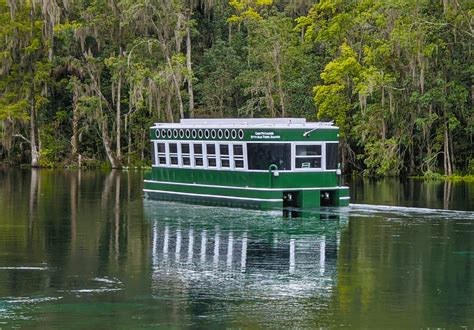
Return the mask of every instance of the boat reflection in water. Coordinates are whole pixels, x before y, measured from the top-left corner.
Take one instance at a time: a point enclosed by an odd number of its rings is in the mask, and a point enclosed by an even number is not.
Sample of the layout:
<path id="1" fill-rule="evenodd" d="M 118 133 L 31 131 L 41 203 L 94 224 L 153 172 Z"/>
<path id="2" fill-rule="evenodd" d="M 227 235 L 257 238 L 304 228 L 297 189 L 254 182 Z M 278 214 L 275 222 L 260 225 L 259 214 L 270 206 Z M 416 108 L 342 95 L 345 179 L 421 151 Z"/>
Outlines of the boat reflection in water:
<path id="1" fill-rule="evenodd" d="M 327 301 L 321 305 L 328 305 L 336 280 L 336 263 L 340 242 L 340 232 L 347 224 L 346 216 L 339 210 L 328 210 L 311 214 L 304 217 L 290 220 L 281 216 L 279 212 L 271 213 L 267 212 L 225 208 L 191 207 L 181 204 L 146 201 L 145 209 L 149 216 L 151 231 L 151 251 L 154 287 L 158 296 L 163 294 L 164 281 L 175 296 L 177 291 L 181 291 L 185 300 L 189 299 L 193 296 L 202 294 L 225 303 L 232 301 L 246 301 L 246 305 L 253 305 L 249 301 L 272 297 L 273 307 L 278 308 L 275 297 L 281 297 L 281 308 L 289 308 L 298 299 L 324 297 Z"/>

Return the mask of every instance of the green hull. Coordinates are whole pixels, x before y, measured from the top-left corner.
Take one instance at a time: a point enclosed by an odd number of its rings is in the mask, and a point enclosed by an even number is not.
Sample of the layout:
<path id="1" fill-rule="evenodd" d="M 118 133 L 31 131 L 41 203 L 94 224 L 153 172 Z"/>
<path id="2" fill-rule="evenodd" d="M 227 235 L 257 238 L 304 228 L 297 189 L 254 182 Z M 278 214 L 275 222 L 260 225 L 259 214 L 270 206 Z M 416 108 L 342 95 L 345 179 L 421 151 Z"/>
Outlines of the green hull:
<path id="1" fill-rule="evenodd" d="M 337 178 L 335 173 L 305 173 L 281 172 L 277 178 L 268 173 L 260 172 L 212 171 L 188 169 L 154 168 L 144 183 L 144 191 L 146 196 L 151 199 L 160 199 L 198 203 L 202 204 L 265 209 L 298 208 L 316 208 L 322 206 L 349 206 L 349 191 L 347 187 L 337 186 Z"/>

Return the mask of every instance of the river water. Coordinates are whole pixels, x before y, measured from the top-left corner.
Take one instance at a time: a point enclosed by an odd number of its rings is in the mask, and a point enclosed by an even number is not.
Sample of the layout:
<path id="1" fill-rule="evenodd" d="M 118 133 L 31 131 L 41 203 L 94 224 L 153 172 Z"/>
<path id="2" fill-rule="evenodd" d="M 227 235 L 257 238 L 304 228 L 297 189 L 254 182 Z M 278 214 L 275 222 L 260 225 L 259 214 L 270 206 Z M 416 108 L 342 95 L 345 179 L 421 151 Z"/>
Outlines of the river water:
<path id="1" fill-rule="evenodd" d="M 414 180 L 354 180 L 350 183 L 352 204 L 349 208 L 313 210 L 299 218 L 285 218 L 277 211 L 268 212 L 144 200 L 141 193 L 143 176 L 142 172 L 128 172 L 0 170 L 0 328 L 100 328 L 185 327 L 303 328 L 326 327 L 381 328 L 474 327 L 474 185 L 465 183 L 423 182 Z"/>

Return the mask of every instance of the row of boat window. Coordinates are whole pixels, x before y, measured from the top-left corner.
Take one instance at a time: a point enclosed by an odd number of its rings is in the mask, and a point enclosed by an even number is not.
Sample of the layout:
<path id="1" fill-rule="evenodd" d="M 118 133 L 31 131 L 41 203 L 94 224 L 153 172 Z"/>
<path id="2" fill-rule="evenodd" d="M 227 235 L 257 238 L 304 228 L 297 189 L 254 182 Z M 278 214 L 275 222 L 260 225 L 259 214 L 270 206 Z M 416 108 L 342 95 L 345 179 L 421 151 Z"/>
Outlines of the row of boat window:
<path id="1" fill-rule="evenodd" d="M 172 139 L 170 138 L 178 139 L 176 138 L 185 139 L 204 139 L 231 139 L 235 140 L 238 139 L 242 140 L 244 137 L 244 131 L 241 129 L 156 129 L 155 134 L 157 139 Z"/>
<path id="2" fill-rule="evenodd" d="M 202 167 L 214 168 L 218 167 L 223 168 L 229 168 L 242 169 L 245 167 L 244 160 L 244 148 L 243 144 L 213 144 L 191 143 L 163 143 L 157 143 L 157 157 L 156 161 L 157 165 L 166 166 L 166 165 L 177 166 Z"/>
<path id="3" fill-rule="evenodd" d="M 292 147 L 290 143 L 209 143 L 166 142 L 157 141 L 154 148 L 155 152 L 153 163 L 159 166 L 177 166 L 207 168 L 241 169 L 258 170 L 268 170 L 270 165 L 277 165 L 279 170 L 292 170 Z M 326 143 L 324 144 L 294 144 L 293 159 L 293 168 L 298 169 L 337 169 L 337 143 Z"/>

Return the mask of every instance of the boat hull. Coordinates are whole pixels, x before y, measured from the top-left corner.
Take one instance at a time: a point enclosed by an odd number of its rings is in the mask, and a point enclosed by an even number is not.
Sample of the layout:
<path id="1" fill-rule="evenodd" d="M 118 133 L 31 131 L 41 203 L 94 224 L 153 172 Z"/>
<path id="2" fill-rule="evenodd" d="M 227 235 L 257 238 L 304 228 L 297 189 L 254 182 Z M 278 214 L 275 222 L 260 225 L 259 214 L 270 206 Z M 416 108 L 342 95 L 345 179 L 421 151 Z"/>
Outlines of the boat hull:
<path id="1" fill-rule="evenodd" d="M 347 206 L 349 203 L 349 191 L 347 187 L 340 186 L 334 187 L 302 188 L 272 188 L 250 187 L 243 187 L 175 182 L 166 182 L 147 179 L 144 183 L 144 192 L 146 197 L 150 199 L 180 201 L 210 205 L 253 208 L 262 209 L 279 209 L 288 207 L 307 208 L 316 208 L 322 206 Z"/>

